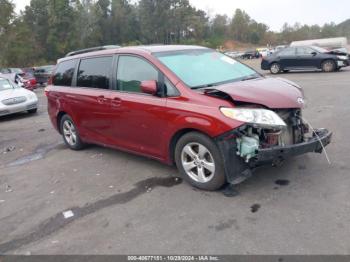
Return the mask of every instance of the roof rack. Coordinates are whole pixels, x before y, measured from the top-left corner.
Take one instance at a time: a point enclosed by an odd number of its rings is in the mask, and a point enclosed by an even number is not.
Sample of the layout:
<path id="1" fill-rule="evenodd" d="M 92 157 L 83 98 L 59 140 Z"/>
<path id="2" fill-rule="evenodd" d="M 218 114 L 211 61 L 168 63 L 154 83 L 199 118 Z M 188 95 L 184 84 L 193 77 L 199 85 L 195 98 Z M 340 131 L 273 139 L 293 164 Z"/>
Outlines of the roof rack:
<path id="1" fill-rule="evenodd" d="M 70 52 L 68 54 L 67 53 L 65 57 L 73 56 L 74 55 L 86 53 L 90 52 L 103 50 L 112 49 L 120 48 L 120 46 L 116 45 L 107 45 L 105 46 L 93 47 L 91 48 L 83 49 Z"/>

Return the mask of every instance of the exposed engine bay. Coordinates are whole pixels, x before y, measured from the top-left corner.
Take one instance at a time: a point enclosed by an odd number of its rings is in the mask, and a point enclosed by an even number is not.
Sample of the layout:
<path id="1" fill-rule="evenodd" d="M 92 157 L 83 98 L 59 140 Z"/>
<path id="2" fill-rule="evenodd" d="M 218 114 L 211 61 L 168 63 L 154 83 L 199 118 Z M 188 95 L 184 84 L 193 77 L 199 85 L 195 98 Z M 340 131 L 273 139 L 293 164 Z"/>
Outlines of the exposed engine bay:
<path id="1" fill-rule="evenodd" d="M 264 128 L 250 125 L 246 125 L 242 128 L 238 128 L 237 147 L 237 155 L 241 156 L 248 163 L 250 159 L 254 157 L 258 149 L 271 148 L 277 146 L 283 146 L 296 144 L 301 143 L 305 141 L 305 135 L 309 132 L 309 128 L 307 124 L 303 123 L 300 109 L 284 109 L 280 110 L 274 110 L 281 118 L 285 122 L 287 126 L 283 128 Z"/>
<path id="2" fill-rule="evenodd" d="M 221 107 L 220 110 L 225 116 L 246 123 L 235 129 L 227 135 L 220 136 L 217 140 L 228 166 L 226 171 L 228 175 L 230 183 L 235 184 L 249 177 L 250 169 L 259 166 L 266 164 L 277 165 L 286 159 L 286 158 L 311 152 L 322 153 L 324 149 L 331 141 L 332 133 L 326 129 L 313 129 L 302 117 L 302 109 L 305 104 L 302 92 L 294 85 L 284 85 L 283 90 L 289 89 L 289 93 L 296 97 L 292 98 L 284 96 L 279 96 L 281 82 L 277 87 L 267 91 L 276 96 L 273 98 L 264 96 L 264 86 L 257 88 L 250 86 L 248 81 L 234 87 L 230 86 L 211 87 L 204 90 L 204 94 L 210 96 L 226 100 L 233 104 L 233 108 Z M 237 164 L 236 160 L 231 162 L 234 157 L 233 155 L 243 160 L 244 165 Z M 275 79 L 269 79 L 271 85 L 278 80 Z M 260 81 L 255 81 L 255 85 Z"/>

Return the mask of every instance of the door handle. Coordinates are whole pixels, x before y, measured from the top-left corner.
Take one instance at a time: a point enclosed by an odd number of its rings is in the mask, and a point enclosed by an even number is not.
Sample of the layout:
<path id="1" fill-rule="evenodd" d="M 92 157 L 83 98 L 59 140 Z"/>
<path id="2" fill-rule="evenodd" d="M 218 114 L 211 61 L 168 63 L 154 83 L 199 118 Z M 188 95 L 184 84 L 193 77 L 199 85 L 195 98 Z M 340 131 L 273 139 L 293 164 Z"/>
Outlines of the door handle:
<path id="1" fill-rule="evenodd" d="M 116 97 L 115 96 L 112 100 L 112 105 L 115 107 L 117 107 L 121 105 L 122 100 L 120 98 Z"/>
<path id="2" fill-rule="evenodd" d="M 106 102 L 107 99 L 102 95 L 98 96 L 97 99 L 98 103 L 102 104 Z"/>

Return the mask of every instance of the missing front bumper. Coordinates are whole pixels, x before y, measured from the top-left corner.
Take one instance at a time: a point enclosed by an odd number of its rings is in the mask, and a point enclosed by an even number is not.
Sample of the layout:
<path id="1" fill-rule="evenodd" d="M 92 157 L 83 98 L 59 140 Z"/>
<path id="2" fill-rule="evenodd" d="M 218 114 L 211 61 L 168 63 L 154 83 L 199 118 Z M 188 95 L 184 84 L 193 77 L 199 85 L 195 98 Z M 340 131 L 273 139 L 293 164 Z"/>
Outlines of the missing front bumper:
<path id="1" fill-rule="evenodd" d="M 312 138 L 305 142 L 300 143 L 286 146 L 279 146 L 265 149 L 261 149 L 257 150 L 256 155 L 252 160 L 250 164 L 254 166 L 257 166 L 270 163 L 273 164 L 277 164 L 286 159 L 290 157 L 307 153 L 311 152 L 322 153 L 323 147 L 327 146 L 331 142 L 332 134 L 331 132 L 325 129 L 317 129 L 315 133 Z"/>
<path id="2" fill-rule="evenodd" d="M 311 152 L 322 153 L 323 147 L 327 146 L 331 142 L 332 134 L 331 132 L 325 129 L 319 129 L 314 132 L 318 135 L 315 135 L 306 142 L 285 146 L 278 146 L 270 148 L 257 150 L 255 157 L 251 159 L 249 163 L 245 163 L 243 158 L 237 155 L 237 147 L 236 138 L 238 134 L 235 130 L 220 136 L 216 138 L 216 142 L 220 150 L 223 159 L 225 171 L 228 183 L 233 184 L 238 184 L 249 178 L 252 174 L 252 170 L 256 167 L 267 164 L 277 165 L 287 158 Z"/>

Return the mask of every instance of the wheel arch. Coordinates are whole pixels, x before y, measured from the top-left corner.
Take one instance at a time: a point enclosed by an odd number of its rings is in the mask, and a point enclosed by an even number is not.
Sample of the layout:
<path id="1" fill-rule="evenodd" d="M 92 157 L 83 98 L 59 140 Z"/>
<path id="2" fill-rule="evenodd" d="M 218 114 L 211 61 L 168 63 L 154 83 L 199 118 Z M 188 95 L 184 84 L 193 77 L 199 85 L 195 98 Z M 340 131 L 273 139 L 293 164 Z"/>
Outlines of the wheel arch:
<path id="1" fill-rule="evenodd" d="M 57 126 L 57 129 L 60 134 L 62 134 L 60 124 L 62 117 L 67 114 L 65 111 L 60 111 L 57 115 L 56 120 L 57 118 L 57 124 L 56 122 Z"/>
<path id="2" fill-rule="evenodd" d="M 207 136 L 211 138 L 211 136 L 207 133 L 202 130 L 201 130 L 194 128 L 184 128 L 179 130 L 171 137 L 170 142 L 168 147 L 169 149 L 168 156 L 169 154 L 169 160 L 170 164 L 175 165 L 175 149 L 176 145 L 180 138 L 187 134 L 191 132 L 195 132 L 200 133 Z"/>
<path id="3" fill-rule="evenodd" d="M 320 67 L 321 69 L 322 67 L 322 66 L 325 61 L 332 61 L 335 65 L 336 67 L 337 64 L 336 59 L 335 59 L 331 57 L 326 57 L 328 58 L 324 58 L 321 60 Z"/>

